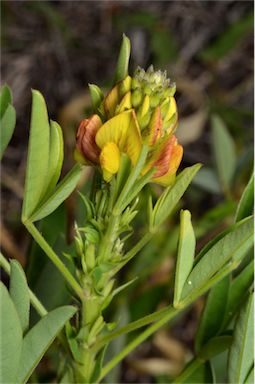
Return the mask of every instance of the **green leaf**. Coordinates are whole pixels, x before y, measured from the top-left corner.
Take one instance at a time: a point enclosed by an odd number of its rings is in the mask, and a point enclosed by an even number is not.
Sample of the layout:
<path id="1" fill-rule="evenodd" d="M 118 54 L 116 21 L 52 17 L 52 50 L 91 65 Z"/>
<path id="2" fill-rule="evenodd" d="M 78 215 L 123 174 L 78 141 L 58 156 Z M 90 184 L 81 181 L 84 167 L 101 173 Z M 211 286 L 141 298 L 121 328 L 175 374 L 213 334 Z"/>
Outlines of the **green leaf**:
<path id="1" fill-rule="evenodd" d="M 58 123 L 51 121 L 50 138 L 50 146 L 49 159 L 47 179 L 49 181 L 46 184 L 45 190 L 46 196 L 44 196 L 44 200 L 51 194 L 55 187 L 60 176 L 61 171 L 62 167 L 64 152 L 63 143 L 63 139 L 62 130 Z"/>
<path id="2" fill-rule="evenodd" d="M 71 194 L 75 188 L 79 180 L 81 171 L 81 166 L 77 163 L 72 169 L 57 186 L 55 190 L 51 196 L 36 210 L 30 219 L 32 221 L 36 221 L 41 219 L 47 216 L 51 213 Z"/>
<path id="3" fill-rule="evenodd" d="M 227 129 L 222 119 L 219 116 L 215 115 L 212 118 L 212 138 L 213 150 L 220 181 L 222 185 L 224 191 L 229 191 L 233 175 L 235 169 L 236 161 L 235 147 L 234 142 Z"/>
<path id="4" fill-rule="evenodd" d="M 246 378 L 250 371 L 253 365 L 253 355 L 254 333 L 254 312 L 253 295 L 252 293 L 241 310 L 236 322 L 234 330 L 233 338 L 233 342 L 230 349 L 229 353 L 228 368 L 228 377 L 230 383 L 244 383 Z"/>
<path id="5" fill-rule="evenodd" d="M 15 383 L 16 374 L 20 358 L 22 343 L 22 331 L 18 315 L 14 305 L 5 286 L 0 281 L 0 306 L 1 310 L 0 325 L 1 332 L 0 343 L 0 383 Z"/>
<path id="6" fill-rule="evenodd" d="M 11 268 L 10 279 L 10 295 L 15 306 L 18 314 L 23 332 L 28 328 L 29 324 L 29 319 L 30 301 L 29 290 L 25 274 L 20 264 L 15 260 L 11 260 L 10 263 Z"/>
<path id="7" fill-rule="evenodd" d="M 199 384 L 203 383 L 205 384 L 214 383 L 216 382 L 214 373 L 213 368 L 209 361 L 205 362 L 203 362 L 203 360 L 194 359 L 194 360 L 190 362 L 184 370 L 174 381 L 175 384 L 181 383 L 194 384 Z"/>
<path id="8" fill-rule="evenodd" d="M 195 258 L 195 264 L 194 262 L 195 266 L 207 252 L 220 240 L 229 233 L 235 230 L 247 220 L 248 219 L 245 219 L 241 221 L 232 225 L 231 225 L 223 231 L 216 236 L 206 244 Z"/>
<path id="9" fill-rule="evenodd" d="M 254 384 L 254 366 L 253 366 L 248 375 L 245 381 L 245 384 Z"/>
<path id="10" fill-rule="evenodd" d="M 47 177 L 49 158 L 49 148 L 50 130 L 46 105 L 43 97 L 39 91 L 33 90 L 32 93 L 32 111 L 30 133 L 27 164 L 24 199 L 22 213 L 22 218 L 24 222 L 35 210 L 42 197 L 42 192 L 47 182 Z"/>
<path id="11" fill-rule="evenodd" d="M 217 355 L 223 352 L 230 347 L 233 339 L 234 338 L 230 335 L 220 335 L 222 336 L 217 336 L 213 338 L 212 338 L 203 346 L 198 355 L 201 359 L 208 360 Z"/>
<path id="12" fill-rule="evenodd" d="M 180 229 L 178 249 L 175 277 L 174 298 L 174 305 L 175 307 L 180 299 L 183 287 L 186 280 L 188 276 L 192 269 L 194 258 L 195 251 L 196 241 L 192 224 L 191 219 L 191 213 L 187 210 L 182 210 L 180 214 Z"/>
<path id="13" fill-rule="evenodd" d="M 188 167 L 181 172 L 176 179 L 175 183 L 170 187 L 166 188 L 165 190 L 157 201 L 154 208 L 153 213 L 154 218 L 153 223 L 154 226 L 157 227 L 162 224 L 171 213 L 183 195 L 193 178 L 200 168 L 202 164 L 197 164 L 191 167 Z"/>
<path id="14" fill-rule="evenodd" d="M 2 120 L 3 115 L 4 115 L 9 104 L 12 104 L 12 96 L 10 88 L 5 84 L 6 85 L 3 85 L 1 89 L 0 100 L 0 117 Z"/>
<path id="15" fill-rule="evenodd" d="M 16 119 L 16 112 L 13 106 L 9 104 L 7 107 L 3 116 L 1 119 L 1 138 L 0 159 L 2 159 L 3 154 L 10 141 L 15 127 Z"/>
<path id="16" fill-rule="evenodd" d="M 228 299 L 226 307 L 224 321 L 222 327 L 222 329 L 227 326 L 236 313 L 239 308 L 243 302 L 243 300 L 252 284 L 254 279 L 254 263 L 252 260 L 245 269 L 231 282 L 230 286 Z"/>
<path id="17" fill-rule="evenodd" d="M 130 54 L 131 47 L 129 38 L 124 34 L 123 35 L 122 42 L 118 59 L 115 75 L 115 82 L 118 82 L 124 79 L 128 74 L 128 69 Z"/>
<path id="18" fill-rule="evenodd" d="M 50 345 L 56 337 L 68 319 L 72 317 L 76 311 L 75 307 L 69 306 L 64 306 L 59 308 L 58 308 L 49 313 L 44 317 L 28 332 L 23 341 L 22 349 L 22 353 L 18 369 L 17 380 L 19 382 L 26 382 Z"/>
<path id="19" fill-rule="evenodd" d="M 184 298 L 191 294 L 191 292 L 200 290 L 204 285 L 208 283 L 209 279 L 217 272 L 228 262 L 238 264 L 242 258 L 251 247 L 253 243 L 253 219 L 250 218 L 243 221 L 239 226 L 219 240 L 199 261 L 192 270 L 184 286 L 183 291 L 182 298 Z"/>
<path id="20" fill-rule="evenodd" d="M 104 95 L 102 91 L 97 85 L 93 84 L 89 84 L 89 89 L 90 95 L 92 102 L 92 104 L 94 111 L 98 111 L 97 110 L 101 103 L 104 97 Z"/>
<path id="21" fill-rule="evenodd" d="M 101 373 L 103 363 L 105 355 L 106 349 L 108 345 L 106 345 L 99 353 L 96 359 L 96 362 L 94 370 L 90 381 L 93 383 L 96 383 L 98 380 Z"/>
<path id="22" fill-rule="evenodd" d="M 226 305 L 228 297 L 229 285 L 229 276 L 227 276 L 212 288 L 208 295 L 204 309 L 201 317 L 196 335 L 195 342 L 195 348 L 196 352 L 200 351 L 200 350 L 204 344 L 219 332 L 222 323 L 224 318 L 224 314 L 226 310 Z"/>
<path id="23" fill-rule="evenodd" d="M 237 222 L 250 215 L 253 213 L 254 205 L 254 176 L 253 173 L 242 195 L 237 208 L 235 220 Z"/>

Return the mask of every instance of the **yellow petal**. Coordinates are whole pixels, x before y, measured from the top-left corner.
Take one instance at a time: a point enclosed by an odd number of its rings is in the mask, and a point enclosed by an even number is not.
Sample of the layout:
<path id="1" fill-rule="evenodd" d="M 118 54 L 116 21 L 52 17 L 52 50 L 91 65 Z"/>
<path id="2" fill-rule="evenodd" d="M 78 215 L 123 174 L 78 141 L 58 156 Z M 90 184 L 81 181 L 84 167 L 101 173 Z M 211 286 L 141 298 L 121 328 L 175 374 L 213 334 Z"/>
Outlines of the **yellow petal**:
<path id="1" fill-rule="evenodd" d="M 100 154 L 100 164 L 103 171 L 103 175 L 105 180 L 108 181 L 110 180 L 112 175 L 118 172 L 120 164 L 120 153 L 119 149 L 115 143 L 113 142 L 108 142 L 103 148 Z"/>
<path id="2" fill-rule="evenodd" d="M 139 128 L 134 111 L 130 110 L 117 115 L 111 119 L 101 126 L 97 133 L 96 138 L 96 143 L 101 150 L 106 144 L 111 142 L 116 144 L 121 152 L 126 153 L 130 158 L 133 165 L 137 162 L 141 150 L 142 142 Z"/>
<path id="3" fill-rule="evenodd" d="M 131 88 L 132 78 L 128 75 L 126 78 L 119 83 L 119 92 L 121 97 L 124 97 L 122 96 L 131 90 Z"/>
<path id="4" fill-rule="evenodd" d="M 119 94 L 118 85 L 116 85 L 108 94 L 105 98 L 104 103 L 104 107 L 107 117 L 111 117 L 114 116 L 115 110 L 119 102 Z"/>
<path id="5" fill-rule="evenodd" d="M 175 101 L 174 97 L 169 97 L 170 101 L 170 105 L 168 110 L 164 119 L 166 121 L 170 120 L 177 111 L 176 101 Z"/>
<path id="6" fill-rule="evenodd" d="M 148 95 L 147 94 L 144 98 L 142 105 L 139 109 L 139 113 L 140 117 L 144 117 L 148 112 L 150 107 L 150 99 Z"/>
<path id="7" fill-rule="evenodd" d="M 120 103 L 117 107 L 115 113 L 116 114 L 118 114 L 125 111 L 126 110 L 130 110 L 132 107 L 131 96 L 131 92 L 129 92 L 125 94 L 125 95 L 122 99 Z"/>

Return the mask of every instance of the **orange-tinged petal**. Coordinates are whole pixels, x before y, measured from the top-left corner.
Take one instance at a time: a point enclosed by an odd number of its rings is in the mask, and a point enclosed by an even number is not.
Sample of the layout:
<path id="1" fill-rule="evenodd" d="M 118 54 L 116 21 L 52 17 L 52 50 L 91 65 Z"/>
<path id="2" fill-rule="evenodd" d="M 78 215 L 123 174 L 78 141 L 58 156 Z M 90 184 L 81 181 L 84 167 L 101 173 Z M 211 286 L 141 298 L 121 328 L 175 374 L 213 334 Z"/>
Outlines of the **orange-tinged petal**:
<path id="1" fill-rule="evenodd" d="M 82 155 L 86 160 L 92 163 L 98 163 L 98 159 L 100 151 L 95 141 L 95 137 L 98 130 L 101 126 L 102 122 L 99 116 L 95 114 L 88 119 L 86 119 L 81 122 L 77 132 L 76 141 L 76 148 Z"/>
<path id="2" fill-rule="evenodd" d="M 115 143 L 118 147 L 120 151 L 126 153 L 130 158 L 133 165 L 137 162 L 141 150 L 142 142 L 139 128 L 134 111 L 130 110 L 117 115 L 111 119 L 101 126 L 96 135 L 96 143 L 101 150 L 107 143 L 111 142 Z"/>
<path id="3" fill-rule="evenodd" d="M 154 162 L 153 167 L 156 167 L 156 171 L 153 177 L 157 178 L 162 176 L 168 172 L 170 160 L 172 155 L 173 148 L 176 143 L 176 137 L 174 136 L 170 136 L 165 142 L 162 146 L 161 150 L 158 157 L 156 161 Z"/>
<path id="4" fill-rule="evenodd" d="M 160 177 L 153 178 L 153 181 L 158 183 L 164 186 L 168 186 L 174 182 L 175 176 L 183 156 L 183 147 L 178 144 L 173 147 L 169 164 L 169 166 L 168 170 L 166 174 Z"/>
<path id="5" fill-rule="evenodd" d="M 160 138 L 162 131 L 162 126 L 163 122 L 161 114 L 160 107 L 158 106 L 154 111 L 150 120 L 150 122 L 148 126 L 149 127 L 144 130 L 143 129 L 142 135 L 144 142 L 149 144 L 147 145 L 151 146 L 154 145 L 159 138 Z"/>

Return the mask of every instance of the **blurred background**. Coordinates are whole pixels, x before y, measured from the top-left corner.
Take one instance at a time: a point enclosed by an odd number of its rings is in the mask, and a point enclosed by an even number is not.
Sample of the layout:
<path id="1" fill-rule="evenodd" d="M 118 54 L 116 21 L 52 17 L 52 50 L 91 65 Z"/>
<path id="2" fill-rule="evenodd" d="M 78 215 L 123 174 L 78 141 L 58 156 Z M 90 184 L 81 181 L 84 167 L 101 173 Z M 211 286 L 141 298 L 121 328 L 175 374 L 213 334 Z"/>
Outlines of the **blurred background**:
<path id="1" fill-rule="evenodd" d="M 64 131 L 65 141 L 65 170 L 70 169 L 73 163 L 72 155 L 76 130 L 80 120 L 88 115 L 90 106 L 87 83 L 95 83 L 107 90 L 111 85 L 123 31 L 131 40 L 132 46 L 130 73 L 139 65 L 146 68 L 152 63 L 156 69 L 167 70 L 168 75 L 177 85 L 176 96 L 179 114 L 179 127 L 176 134 L 184 148 L 184 157 L 181 168 L 199 162 L 203 163 L 203 167 L 185 195 L 181 206 L 191 210 L 196 233 L 198 250 L 211 238 L 232 222 L 237 203 L 252 171 L 253 163 L 253 94 L 254 90 L 253 57 L 253 1 L 1 1 L 1 8 L 1 84 L 7 83 L 13 91 L 14 105 L 17 112 L 17 125 L 12 139 L 3 159 L 1 171 L 1 248 L 6 256 L 17 258 L 26 269 L 30 285 L 49 309 L 65 302 L 69 295 L 62 278 L 37 247 L 32 245 L 29 237 L 20 222 L 20 217 L 29 130 L 31 103 L 31 88 L 40 89 L 46 100 L 50 117 L 60 123 Z M 123 273 L 120 279 L 139 275 L 139 280 L 115 302 L 112 313 L 123 324 L 155 310 L 170 300 L 179 219 L 177 214 L 168 222 L 154 242 L 149 245 Z M 182 368 L 191 355 L 196 327 L 203 303 L 201 298 L 188 313 L 175 324 L 161 331 L 132 354 L 108 378 L 108 382 L 169 382 Z M 67 203 L 41 223 L 41 228 L 48 241 L 58 250 L 72 245 L 66 245 L 66 236 L 74 217 L 78 217 L 79 203 L 75 194 Z M 53 347 L 36 371 L 34 382 L 54 380 L 56 355 Z M 218 381 L 224 380 L 224 356 L 220 356 L 215 364 Z M 149 188 L 157 196 L 160 187 L 151 186 L 146 189 L 140 204 L 144 207 Z M 110 348 L 108 354 L 114 354 L 126 340 L 121 339 Z M 144 215 L 137 224 L 136 237 L 147 221 Z M 85 172 L 80 188 L 86 190 L 86 181 L 91 175 Z M 220 116 L 220 128 L 215 126 L 214 115 Z"/>

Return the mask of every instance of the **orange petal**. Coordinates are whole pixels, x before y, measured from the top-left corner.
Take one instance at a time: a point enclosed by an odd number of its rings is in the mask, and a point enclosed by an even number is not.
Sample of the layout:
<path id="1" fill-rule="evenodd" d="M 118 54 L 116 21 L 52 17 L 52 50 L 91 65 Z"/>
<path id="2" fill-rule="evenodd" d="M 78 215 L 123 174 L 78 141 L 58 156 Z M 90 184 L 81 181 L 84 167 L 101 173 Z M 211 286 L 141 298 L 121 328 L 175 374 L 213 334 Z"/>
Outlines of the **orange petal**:
<path id="1" fill-rule="evenodd" d="M 181 145 L 177 144 L 172 148 L 171 156 L 167 173 L 160 177 L 153 178 L 153 181 L 168 187 L 174 180 L 177 171 L 183 156 L 183 148 Z"/>
<path id="2" fill-rule="evenodd" d="M 150 146 L 154 145 L 159 138 L 160 138 L 162 131 L 163 120 L 162 119 L 160 107 L 158 106 L 154 111 L 151 118 L 148 128 L 145 129 L 142 133 L 143 138 L 146 143 Z"/>
<path id="3" fill-rule="evenodd" d="M 93 115 L 88 119 L 86 119 L 81 122 L 77 132 L 76 141 L 76 146 L 78 150 L 84 157 L 86 159 L 92 163 L 98 163 L 99 159 L 99 155 L 100 151 L 95 141 L 95 137 L 98 130 L 102 126 L 102 121 L 98 115 Z"/>
<path id="4" fill-rule="evenodd" d="M 156 167 L 156 171 L 154 175 L 155 179 L 164 175 L 168 172 L 170 160 L 172 155 L 173 148 L 176 143 L 176 137 L 174 136 L 170 136 L 167 141 L 163 144 L 159 153 L 159 156 L 155 162 L 154 161 L 153 167 Z"/>

